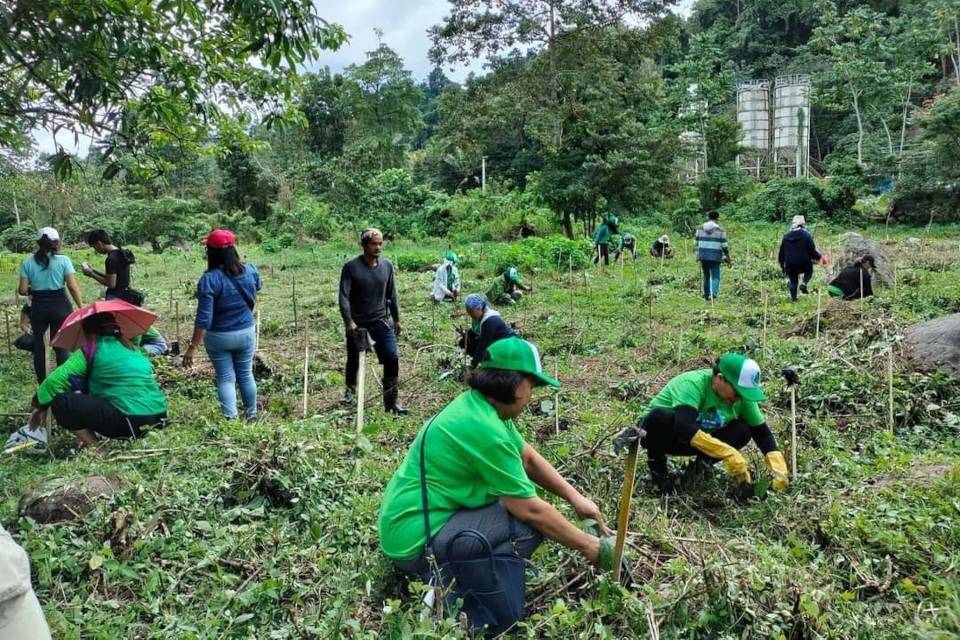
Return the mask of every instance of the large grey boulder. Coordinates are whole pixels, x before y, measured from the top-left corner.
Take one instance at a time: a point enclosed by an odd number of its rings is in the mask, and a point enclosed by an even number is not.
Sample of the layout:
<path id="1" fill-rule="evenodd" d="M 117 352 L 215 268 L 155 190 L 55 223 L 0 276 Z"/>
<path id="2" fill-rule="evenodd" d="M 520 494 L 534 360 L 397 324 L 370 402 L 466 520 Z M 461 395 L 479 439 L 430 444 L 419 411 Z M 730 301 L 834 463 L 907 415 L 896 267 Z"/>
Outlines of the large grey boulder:
<path id="1" fill-rule="evenodd" d="M 875 259 L 877 271 L 874 282 L 879 281 L 887 286 L 892 286 L 894 281 L 894 271 L 892 262 L 885 247 L 878 242 L 864 238 L 859 234 L 851 232 L 841 235 L 843 243 L 839 255 L 835 257 L 834 273 L 839 273 L 839 271 L 868 254 L 872 255 Z"/>
<path id="2" fill-rule="evenodd" d="M 927 371 L 938 369 L 960 376 L 960 313 L 958 313 L 914 325 L 906 329 L 904 336 L 904 351 L 911 364 L 918 370 Z"/>

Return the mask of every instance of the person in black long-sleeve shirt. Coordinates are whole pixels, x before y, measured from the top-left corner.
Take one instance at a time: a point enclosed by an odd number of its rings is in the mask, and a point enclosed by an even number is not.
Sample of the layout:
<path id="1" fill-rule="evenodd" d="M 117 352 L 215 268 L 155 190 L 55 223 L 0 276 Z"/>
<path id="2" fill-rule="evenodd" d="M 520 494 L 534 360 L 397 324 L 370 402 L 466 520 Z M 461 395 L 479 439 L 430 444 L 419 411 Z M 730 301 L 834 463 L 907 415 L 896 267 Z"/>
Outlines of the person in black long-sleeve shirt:
<path id="1" fill-rule="evenodd" d="M 873 295 L 871 274 L 876 268 L 875 258 L 871 255 L 867 254 L 853 264 L 846 267 L 829 283 L 828 292 L 831 296 L 849 301 L 858 299 L 862 297 L 869 297 Z M 861 282 L 863 291 L 861 296 Z"/>
<path id="2" fill-rule="evenodd" d="M 798 215 L 793 217 L 790 231 L 784 235 L 779 249 L 778 260 L 780 267 L 788 278 L 788 288 L 792 301 L 797 302 L 798 290 L 804 294 L 808 292 L 807 286 L 812 278 L 814 262 L 822 260 L 822 256 L 817 250 L 813 237 L 807 229 L 804 216 Z M 799 282 L 801 274 L 804 282 Z"/>
<path id="3" fill-rule="evenodd" d="M 398 403 L 399 383 L 399 363 L 397 345 L 397 337 L 401 331 L 398 302 L 392 263 L 381 256 L 383 245 L 383 235 L 378 229 L 368 228 L 362 232 L 360 242 L 364 253 L 346 263 L 342 268 L 339 289 L 339 306 L 346 332 L 347 360 L 345 373 L 346 391 L 342 400 L 344 404 L 352 404 L 359 367 L 359 343 L 357 329 L 366 329 L 373 341 L 378 360 L 384 367 L 383 385 L 385 410 L 399 414 L 408 412 Z"/>
<path id="4" fill-rule="evenodd" d="M 480 294 L 470 294 L 464 301 L 465 310 L 472 320 L 472 325 L 468 333 L 464 338 L 464 349 L 471 358 L 471 368 L 476 368 L 489 347 L 495 342 L 501 339 L 515 336 L 516 334 L 499 313 L 494 309 L 490 307 L 485 297 Z"/>

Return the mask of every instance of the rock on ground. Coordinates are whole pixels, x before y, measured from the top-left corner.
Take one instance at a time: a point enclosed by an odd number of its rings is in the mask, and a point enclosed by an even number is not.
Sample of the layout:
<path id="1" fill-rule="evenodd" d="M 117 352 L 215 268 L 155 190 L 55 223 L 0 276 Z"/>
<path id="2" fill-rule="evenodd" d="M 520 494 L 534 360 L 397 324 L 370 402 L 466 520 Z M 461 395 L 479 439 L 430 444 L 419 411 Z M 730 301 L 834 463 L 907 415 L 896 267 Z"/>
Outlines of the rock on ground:
<path id="1" fill-rule="evenodd" d="M 912 365 L 923 372 L 938 369 L 960 376 L 960 313 L 957 313 L 914 325 L 906 329 L 904 336 L 904 352 Z"/>
<path id="2" fill-rule="evenodd" d="M 866 239 L 856 233 L 846 233 L 841 236 L 844 243 L 840 253 L 836 258 L 833 271 L 837 273 L 844 268 L 867 254 L 874 256 L 876 262 L 877 272 L 875 280 L 878 280 L 887 286 L 892 286 L 894 279 L 893 265 L 885 248 L 878 242 Z"/>
<path id="3" fill-rule="evenodd" d="M 100 498 L 111 497 L 123 484 L 119 478 L 109 478 L 102 476 L 90 476 L 67 480 L 60 478 L 44 481 L 30 489 L 19 501 L 18 510 L 20 515 L 29 517 L 40 523 L 51 523 L 72 520 L 81 517 L 93 509 L 95 501 Z"/>

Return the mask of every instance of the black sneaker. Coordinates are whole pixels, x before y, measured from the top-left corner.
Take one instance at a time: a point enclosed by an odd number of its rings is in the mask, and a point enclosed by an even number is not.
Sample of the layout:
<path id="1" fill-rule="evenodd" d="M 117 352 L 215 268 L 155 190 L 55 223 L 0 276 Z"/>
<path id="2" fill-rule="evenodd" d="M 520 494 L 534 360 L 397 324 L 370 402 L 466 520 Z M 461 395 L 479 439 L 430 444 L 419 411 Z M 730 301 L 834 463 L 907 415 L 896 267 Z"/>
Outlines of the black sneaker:
<path id="1" fill-rule="evenodd" d="M 808 294 L 808 288 L 806 284 L 802 282 L 799 286 L 799 288 L 800 292 L 804 294 Z"/>

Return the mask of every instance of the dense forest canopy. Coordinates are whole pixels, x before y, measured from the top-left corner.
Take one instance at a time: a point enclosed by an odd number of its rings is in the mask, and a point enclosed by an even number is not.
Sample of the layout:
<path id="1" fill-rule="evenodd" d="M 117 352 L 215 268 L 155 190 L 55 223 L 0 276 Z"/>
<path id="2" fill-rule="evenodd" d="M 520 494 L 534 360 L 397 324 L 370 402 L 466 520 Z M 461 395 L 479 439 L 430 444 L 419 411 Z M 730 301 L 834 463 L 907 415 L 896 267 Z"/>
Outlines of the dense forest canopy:
<path id="1" fill-rule="evenodd" d="M 475 235 L 479 239 L 511 236 L 524 222 L 544 232 L 589 233 L 599 216 L 654 217 L 682 230 L 707 207 L 741 219 L 785 220 L 795 213 L 857 224 L 875 220 L 919 222 L 956 220 L 960 205 L 960 0 L 775 0 L 698 0 L 687 19 L 670 12 L 670 3 L 653 0 L 451 0 L 445 20 L 425 30 L 436 69 L 417 80 L 382 35 L 363 62 L 341 70 L 304 71 L 305 64 L 346 41 L 344 29 L 320 18 L 309 0 L 213 2 L 111 0 L 107 2 L 21 2 L 5 7 L 0 39 L 3 170 L 0 180 L 0 227 L 7 248 L 23 249 L 37 224 L 63 225 L 70 239 L 96 223 L 133 242 L 152 242 L 157 251 L 212 224 L 228 224 L 276 249 L 376 222 L 392 235 Z M 751 178 L 737 164 L 742 132 L 737 117 L 737 83 L 793 75 L 810 76 L 809 177 L 792 177 L 771 161 Z M 39 129 L 82 132 L 96 140 L 87 158 L 76 158 L 63 151 L 30 163 L 31 135 Z M 443 71 L 478 56 L 486 59 L 486 71 L 453 83 Z"/>

